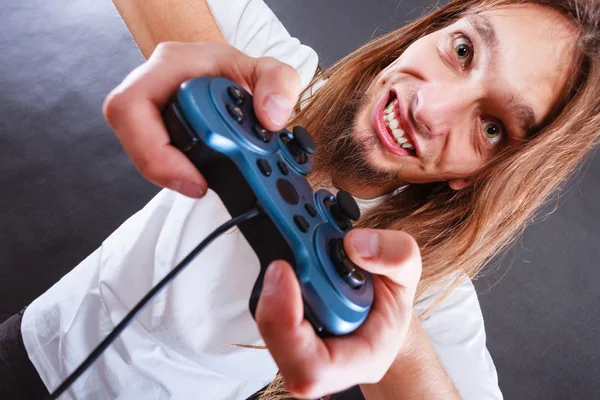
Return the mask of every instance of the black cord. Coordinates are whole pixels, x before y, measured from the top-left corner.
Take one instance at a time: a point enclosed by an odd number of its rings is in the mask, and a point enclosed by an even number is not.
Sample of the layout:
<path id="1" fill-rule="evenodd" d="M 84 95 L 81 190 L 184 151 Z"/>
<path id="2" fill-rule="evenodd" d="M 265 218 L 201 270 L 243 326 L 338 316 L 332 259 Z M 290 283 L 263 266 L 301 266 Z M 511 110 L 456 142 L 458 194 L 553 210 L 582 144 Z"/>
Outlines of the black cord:
<path id="1" fill-rule="evenodd" d="M 195 248 L 171 271 L 142 298 L 136 305 L 111 332 L 92 352 L 68 378 L 51 394 L 45 400 L 54 400 L 70 387 L 73 383 L 103 352 L 116 338 L 156 294 L 167 284 L 178 275 L 187 264 L 201 251 L 216 238 L 231 228 L 255 217 L 262 213 L 257 207 L 230 220 L 218 227 Z"/>

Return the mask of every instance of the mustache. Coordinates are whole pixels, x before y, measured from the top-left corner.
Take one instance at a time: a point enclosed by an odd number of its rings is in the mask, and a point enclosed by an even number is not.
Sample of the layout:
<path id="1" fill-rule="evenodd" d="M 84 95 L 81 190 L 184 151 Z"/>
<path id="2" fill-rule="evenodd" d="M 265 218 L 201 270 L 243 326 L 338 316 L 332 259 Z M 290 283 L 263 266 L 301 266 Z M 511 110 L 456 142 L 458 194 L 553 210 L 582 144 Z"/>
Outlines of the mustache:
<path id="1" fill-rule="evenodd" d="M 318 185 L 329 186 L 334 182 L 344 182 L 352 186 L 373 187 L 387 186 L 396 181 L 397 177 L 396 173 L 382 170 L 372 165 L 369 161 L 368 155 L 381 145 L 376 133 L 372 130 L 366 130 L 358 132 L 355 125 L 356 117 L 370 105 L 374 94 L 361 93 L 349 97 L 335 117 L 335 123 L 322 127 L 319 133 L 315 138 L 318 150 L 313 159 L 313 183 Z"/>

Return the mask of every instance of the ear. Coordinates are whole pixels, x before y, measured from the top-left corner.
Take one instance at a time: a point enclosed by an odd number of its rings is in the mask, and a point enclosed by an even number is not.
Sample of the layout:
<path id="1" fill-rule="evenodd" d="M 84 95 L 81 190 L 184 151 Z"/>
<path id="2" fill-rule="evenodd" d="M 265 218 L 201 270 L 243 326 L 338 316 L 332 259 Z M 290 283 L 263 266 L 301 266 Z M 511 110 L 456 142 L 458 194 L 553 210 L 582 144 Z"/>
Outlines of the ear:
<path id="1" fill-rule="evenodd" d="M 469 181 L 466 179 L 461 179 L 463 178 L 459 179 L 454 179 L 449 181 L 449 185 L 453 190 L 457 191 L 463 189 L 469 185 Z"/>

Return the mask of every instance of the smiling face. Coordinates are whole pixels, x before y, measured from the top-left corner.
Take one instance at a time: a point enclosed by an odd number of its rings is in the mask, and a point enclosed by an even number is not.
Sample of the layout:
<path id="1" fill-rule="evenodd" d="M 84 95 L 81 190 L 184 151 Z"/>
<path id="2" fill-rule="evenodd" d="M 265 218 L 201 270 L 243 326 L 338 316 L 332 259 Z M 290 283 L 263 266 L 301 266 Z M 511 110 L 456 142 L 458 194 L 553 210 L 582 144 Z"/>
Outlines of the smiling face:
<path id="1" fill-rule="evenodd" d="M 371 83 L 354 120 L 352 136 L 358 153 L 362 151 L 363 169 L 371 170 L 373 176 L 382 178 L 377 184 L 345 182 L 343 177 L 334 178 L 336 185 L 349 188 L 356 197 L 372 198 L 392 190 L 400 184 L 448 181 L 455 190 L 468 185 L 468 179 L 503 147 L 512 142 L 522 139 L 548 116 L 564 91 L 572 64 L 576 32 L 566 19 L 556 12 L 536 5 L 521 5 L 499 8 L 468 16 L 445 28 L 425 36 L 413 43 Z"/>

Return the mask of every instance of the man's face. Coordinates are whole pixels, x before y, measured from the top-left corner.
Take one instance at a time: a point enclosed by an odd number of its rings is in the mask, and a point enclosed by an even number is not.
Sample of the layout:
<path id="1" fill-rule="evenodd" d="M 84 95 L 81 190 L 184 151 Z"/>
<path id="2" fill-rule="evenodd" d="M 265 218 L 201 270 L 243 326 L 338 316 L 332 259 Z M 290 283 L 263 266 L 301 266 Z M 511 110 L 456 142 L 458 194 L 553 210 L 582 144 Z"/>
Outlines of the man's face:
<path id="1" fill-rule="evenodd" d="M 524 5 L 501 8 L 464 18 L 442 30 L 430 34 L 413 43 L 404 53 L 376 77 L 367 90 L 365 103 L 359 108 L 354 121 L 353 140 L 363 151 L 364 168 L 372 169 L 375 175 L 388 177 L 384 186 L 346 182 L 354 195 L 364 198 L 376 197 L 403 183 L 420 183 L 448 181 L 455 190 L 468 185 L 468 179 L 505 145 L 525 137 L 529 130 L 542 122 L 548 115 L 563 90 L 572 62 L 572 46 L 577 33 L 564 17 L 553 11 L 534 5 Z"/>

